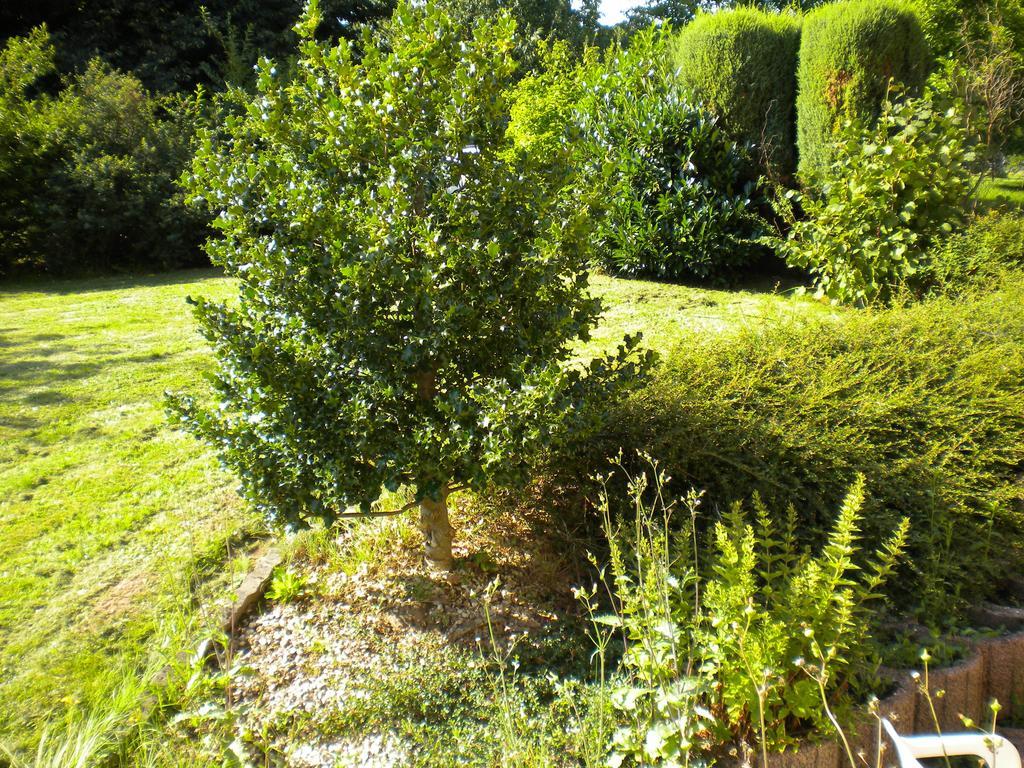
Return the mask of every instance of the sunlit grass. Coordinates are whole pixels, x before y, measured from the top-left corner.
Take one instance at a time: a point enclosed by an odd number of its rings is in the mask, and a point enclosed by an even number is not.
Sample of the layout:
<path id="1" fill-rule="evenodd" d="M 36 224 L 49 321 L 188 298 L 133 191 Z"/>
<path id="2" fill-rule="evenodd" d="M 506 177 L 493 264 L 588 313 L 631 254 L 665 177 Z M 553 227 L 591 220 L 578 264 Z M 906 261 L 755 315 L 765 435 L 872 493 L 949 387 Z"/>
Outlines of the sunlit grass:
<path id="1" fill-rule="evenodd" d="M 150 279 L 102 279 L 0 288 L 0 738 L 31 743 L 35 719 L 103 693 L 109 665 L 142 654 L 144 641 L 168 611 L 190 609 L 190 578 L 204 569 L 223 571 L 228 540 L 252 524 L 233 491 L 233 482 L 192 438 L 171 430 L 165 422 L 163 391 L 197 384 L 209 366 L 208 354 L 196 333 L 184 298 L 188 294 L 225 295 L 231 285 L 212 274 L 191 272 Z"/>
<path id="2" fill-rule="evenodd" d="M 718 290 L 698 288 L 641 280 L 627 280 L 595 274 L 591 280 L 592 291 L 604 301 L 605 311 L 601 324 L 594 332 L 592 340 L 585 348 L 583 354 L 609 348 L 621 340 L 624 334 L 643 333 L 643 345 L 660 352 L 670 350 L 694 333 L 710 333 L 752 325 L 760 325 L 780 316 L 826 317 L 842 311 L 805 296 L 794 295 L 794 290 L 783 291 L 780 286 L 769 282 L 755 290 Z"/>
<path id="3" fill-rule="evenodd" d="M 0 741 L 31 746 L 38 738 L 41 720 L 109 692 L 111 665 L 143 661 L 148 642 L 169 618 L 196 612 L 195 587 L 213 574 L 229 575 L 230 543 L 257 526 L 233 492 L 234 483 L 197 441 L 166 426 L 163 391 L 198 388 L 211 365 L 206 345 L 195 331 L 185 296 L 228 297 L 233 283 L 211 272 L 191 271 L 150 278 L 106 278 L 59 282 L 38 282 L 0 287 Z M 726 292 L 595 276 L 592 289 L 606 301 L 606 315 L 582 355 L 613 346 L 626 333 L 644 332 L 645 345 L 662 351 L 682 342 L 688 334 L 759 323 L 779 313 L 817 315 L 834 311 L 814 301 L 765 290 Z"/>
<path id="4" fill-rule="evenodd" d="M 1019 207 L 1024 206 L 1024 174 L 1019 173 L 1005 177 L 985 179 L 978 191 L 978 199 L 982 204 L 990 207 L 999 206 Z"/>

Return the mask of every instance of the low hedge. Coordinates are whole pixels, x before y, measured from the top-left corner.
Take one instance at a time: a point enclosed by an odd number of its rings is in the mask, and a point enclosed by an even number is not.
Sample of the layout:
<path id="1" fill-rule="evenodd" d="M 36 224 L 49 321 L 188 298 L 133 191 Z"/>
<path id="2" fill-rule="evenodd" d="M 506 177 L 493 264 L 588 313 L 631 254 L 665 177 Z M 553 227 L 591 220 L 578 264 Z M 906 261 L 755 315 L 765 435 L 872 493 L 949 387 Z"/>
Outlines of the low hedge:
<path id="1" fill-rule="evenodd" d="M 924 279 L 933 294 L 962 295 L 981 290 L 988 290 L 1006 280 L 1013 280 L 1019 271 L 1024 271 L 1024 214 L 991 212 L 974 221 L 971 226 L 949 238 L 939 247 L 932 250 Z"/>
<path id="2" fill-rule="evenodd" d="M 847 312 L 832 320 L 810 322 L 779 317 L 733 333 L 688 336 L 669 353 L 655 381 L 616 409 L 601 434 L 553 462 L 552 487 L 575 488 L 579 479 L 607 471 L 607 456 L 644 450 L 659 460 L 678 491 L 705 489 L 704 522 L 707 527 L 732 502 L 759 493 L 773 510 L 794 506 L 803 543 L 816 546 L 857 474 L 867 477 L 865 549 L 875 548 L 904 515 L 911 519 L 910 558 L 902 576 L 892 582 L 899 605 L 938 625 L 952 617 L 959 602 L 993 593 L 999 575 L 1019 566 L 1024 500 L 1024 340 L 1024 278 L 1019 273 L 995 292 L 961 299 L 942 297 L 897 310 Z"/>

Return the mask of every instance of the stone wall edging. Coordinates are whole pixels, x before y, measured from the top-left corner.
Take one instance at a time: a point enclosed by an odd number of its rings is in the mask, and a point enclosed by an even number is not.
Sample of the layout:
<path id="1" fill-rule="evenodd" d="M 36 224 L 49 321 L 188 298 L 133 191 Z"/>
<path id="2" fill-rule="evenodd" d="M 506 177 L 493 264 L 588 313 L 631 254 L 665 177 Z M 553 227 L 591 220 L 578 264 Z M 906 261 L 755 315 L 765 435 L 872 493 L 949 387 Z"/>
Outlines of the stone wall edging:
<path id="1" fill-rule="evenodd" d="M 221 634 L 232 649 L 236 640 L 236 630 L 264 596 L 272 580 L 274 570 L 285 560 L 278 547 L 271 547 L 260 556 L 235 591 L 232 602 L 225 608 L 219 626 Z M 206 638 L 193 653 L 183 651 L 178 654 L 178 662 L 193 664 L 199 671 L 205 664 L 217 661 L 216 651 L 223 648 L 223 641 Z M 149 690 L 141 702 L 141 708 L 145 717 L 158 704 L 159 698 L 157 692 L 166 686 L 174 670 L 174 664 L 167 664 L 156 673 L 150 682 Z"/>
<path id="2" fill-rule="evenodd" d="M 934 719 L 928 701 L 921 692 L 911 670 L 889 670 L 897 689 L 879 702 L 879 713 L 892 721 L 897 730 L 908 735 L 915 733 L 934 733 L 936 718 L 942 731 L 947 733 L 964 731 L 961 714 L 980 724 L 991 722 L 990 701 L 997 698 L 1006 713 L 1014 699 L 1024 696 L 1024 630 L 1006 636 L 970 641 L 972 655 L 952 666 L 928 671 L 928 686 L 935 711 Z M 849 768 L 846 753 L 834 739 L 805 744 L 796 750 L 768 756 L 769 768 Z M 864 755 L 868 765 L 875 765 L 878 745 L 877 730 L 873 722 L 868 721 L 848 735 L 853 751 Z M 1019 750 L 1024 750 L 1024 744 L 1016 742 L 1024 733 L 1008 728 L 1006 734 Z M 894 754 L 889 746 L 885 754 Z"/>

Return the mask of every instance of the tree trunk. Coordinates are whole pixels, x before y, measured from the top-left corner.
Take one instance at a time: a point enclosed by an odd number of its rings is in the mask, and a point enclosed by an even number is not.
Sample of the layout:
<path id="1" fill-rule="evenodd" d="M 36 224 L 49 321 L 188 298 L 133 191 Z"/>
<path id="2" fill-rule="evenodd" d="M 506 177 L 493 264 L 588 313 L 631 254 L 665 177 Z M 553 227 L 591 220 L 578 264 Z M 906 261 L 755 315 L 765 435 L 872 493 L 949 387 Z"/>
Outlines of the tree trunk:
<path id="1" fill-rule="evenodd" d="M 442 489 L 439 501 L 425 497 L 420 503 L 420 529 L 424 535 L 425 557 L 428 566 L 435 569 L 448 571 L 453 569 L 452 541 L 453 529 L 449 522 L 447 502 L 448 489 Z"/>

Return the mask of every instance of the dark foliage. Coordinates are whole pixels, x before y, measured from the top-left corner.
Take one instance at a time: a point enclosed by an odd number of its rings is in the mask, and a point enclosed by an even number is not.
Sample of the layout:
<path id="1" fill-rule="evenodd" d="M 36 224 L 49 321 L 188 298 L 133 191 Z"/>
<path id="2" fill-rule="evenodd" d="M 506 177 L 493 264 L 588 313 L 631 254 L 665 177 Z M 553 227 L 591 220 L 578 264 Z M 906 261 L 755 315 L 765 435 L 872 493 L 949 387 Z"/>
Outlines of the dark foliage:
<path id="1" fill-rule="evenodd" d="M 197 103 L 178 98 L 154 99 L 136 79 L 95 60 L 54 98 L 36 92 L 39 80 L 53 73 L 53 50 L 42 28 L 26 38 L 14 38 L 0 54 L 0 210 L 5 236 L 0 243 L 0 273 L 31 271 L 78 273 L 120 269 L 159 269 L 205 262 L 197 246 L 201 243 L 204 219 L 188 209 L 175 182 L 190 159 Z"/>
<path id="2" fill-rule="evenodd" d="M 250 68 L 258 55 L 285 57 L 297 43 L 292 27 L 303 9 L 303 0 L 209 0 L 200 4 L 191 0 L 106 0 L 84 3 L 70 3 L 59 0 L 43 0 L 33 3 L 5 3 L 0 6 L 0 40 L 26 33 L 44 23 L 50 28 L 58 54 L 57 63 L 60 71 L 83 71 L 90 60 L 97 56 L 119 70 L 133 72 L 147 88 L 160 92 L 188 90 L 200 83 L 221 86 L 217 73 L 222 72 L 229 58 L 245 50 Z M 359 24 L 372 23 L 390 15 L 394 0 L 321 0 L 324 21 L 317 33 L 327 41 L 352 36 Z"/>
<path id="3" fill-rule="evenodd" d="M 619 274 L 674 279 L 725 280 L 754 260 L 758 252 L 752 241 L 758 234 L 759 222 L 754 213 L 756 186 L 749 175 L 748 153 L 728 137 L 716 118 L 691 102 L 669 72 L 666 51 L 668 35 L 651 29 L 633 38 L 628 49 L 612 52 L 603 63 L 590 67 L 584 78 L 583 96 L 579 108 L 583 134 L 579 144 L 585 181 L 595 192 L 595 204 L 600 213 L 595 234 L 600 262 Z"/>

